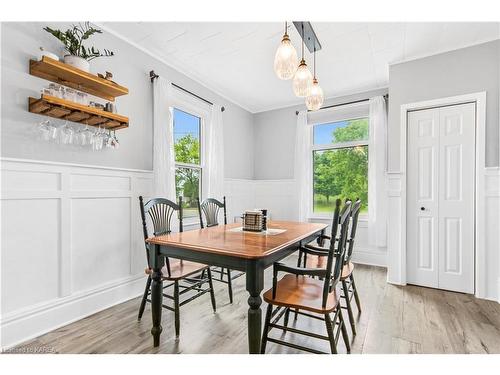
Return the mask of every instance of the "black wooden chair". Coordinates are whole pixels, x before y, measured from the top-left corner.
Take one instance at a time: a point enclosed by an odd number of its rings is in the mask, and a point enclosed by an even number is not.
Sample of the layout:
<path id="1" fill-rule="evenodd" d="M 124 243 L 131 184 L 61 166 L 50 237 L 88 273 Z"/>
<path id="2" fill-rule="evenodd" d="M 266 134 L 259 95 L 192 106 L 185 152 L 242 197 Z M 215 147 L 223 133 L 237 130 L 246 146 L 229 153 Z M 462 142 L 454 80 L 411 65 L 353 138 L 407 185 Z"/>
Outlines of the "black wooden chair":
<path id="1" fill-rule="evenodd" d="M 354 279 L 354 264 L 350 261 L 353 253 L 358 221 L 361 206 L 361 202 L 358 198 L 351 209 L 351 220 L 349 236 L 347 240 L 348 246 L 340 280 L 342 285 L 342 296 L 346 305 L 341 307 L 347 310 L 350 324 L 353 335 L 356 335 L 356 328 L 352 305 L 352 298 L 354 297 L 359 314 L 361 311 L 361 306 L 357 288 Z M 299 255 L 299 265 L 302 261 L 305 268 L 326 268 L 328 248 L 318 247 L 309 244 L 301 248 Z M 332 238 L 338 241 L 336 234 L 336 229 L 332 228 L 332 232 L 331 236 L 322 235 L 317 242 L 323 247 L 325 240 L 332 242 Z M 312 250 L 314 253 L 310 255 L 309 250 Z M 323 252 L 323 255 L 318 255 L 318 252 Z"/>
<path id="2" fill-rule="evenodd" d="M 224 224 L 227 225 L 227 220 L 226 199 L 224 195 L 223 202 L 213 198 L 208 198 L 202 202 L 198 198 L 197 201 L 200 224 L 200 228 L 216 226 L 219 225 L 219 215 L 221 207 L 223 211 Z M 243 272 L 239 272 L 234 275 L 231 270 L 227 268 L 217 267 L 211 267 L 212 272 L 217 273 L 220 277 L 214 277 L 214 280 L 224 283 L 228 285 L 228 290 L 230 303 L 233 303 L 232 280 L 236 279 L 244 274 Z M 203 216 L 205 216 L 205 223 L 204 225 Z"/>
<path id="3" fill-rule="evenodd" d="M 306 268 L 287 266 L 281 263 L 275 263 L 273 267 L 273 287 L 264 294 L 264 299 L 268 304 L 266 315 L 261 347 L 261 353 L 265 353 L 267 341 L 314 353 L 323 353 L 321 351 L 274 338 L 269 337 L 270 330 L 276 328 L 285 332 L 291 332 L 329 341 L 331 353 L 337 354 L 337 344 L 341 332 L 348 354 L 350 350 L 349 340 L 340 305 L 340 292 L 337 287 L 340 278 L 345 257 L 351 202 L 347 201 L 340 212 L 341 201 L 337 200 L 332 226 L 336 229 L 340 224 L 340 236 L 339 241 L 332 241 L 327 256 L 326 268 Z M 294 309 L 300 315 L 325 321 L 327 336 L 301 330 L 288 326 L 288 316 L 290 309 Z M 280 271 L 288 274 L 278 281 L 277 276 Z M 283 325 L 277 323 L 285 315 Z M 309 254 L 314 250 L 308 249 Z M 277 307 L 273 311 L 273 305 Z M 333 319 L 329 314 L 333 314 Z"/>
<path id="4" fill-rule="evenodd" d="M 165 265 L 162 269 L 162 276 L 163 280 L 168 282 L 163 287 L 163 297 L 173 302 L 173 307 L 163 303 L 163 308 L 175 312 L 175 329 L 176 337 L 179 337 L 180 325 L 180 307 L 194 300 L 208 292 L 210 293 L 213 310 L 216 311 L 216 303 L 214 294 L 210 267 L 204 264 L 167 257 L 165 259 Z M 146 239 L 149 237 L 147 228 L 146 213 L 148 214 L 152 225 L 154 237 L 171 233 L 171 229 L 174 213 L 178 212 L 179 227 L 179 231 L 183 232 L 182 197 L 179 197 L 179 203 L 177 204 L 167 199 L 159 198 L 150 199 L 145 205 L 141 195 L 139 199 L 144 238 Z M 146 244 L 146 256 L 148 260 L 148 267 L 144 270 L 148 277 L 143 297 L 141 301 L 138 317 L 139 321 L 143 314 L 146 303 L 152 301 L 147 297 L 151 294 L 152 270 L 149 263 L 148 248 L 148 244 Z M 166 293 L 166 289 L 173 287 L 173 295 Z M 208 289 L 204 286 L 208 282 Z"/>

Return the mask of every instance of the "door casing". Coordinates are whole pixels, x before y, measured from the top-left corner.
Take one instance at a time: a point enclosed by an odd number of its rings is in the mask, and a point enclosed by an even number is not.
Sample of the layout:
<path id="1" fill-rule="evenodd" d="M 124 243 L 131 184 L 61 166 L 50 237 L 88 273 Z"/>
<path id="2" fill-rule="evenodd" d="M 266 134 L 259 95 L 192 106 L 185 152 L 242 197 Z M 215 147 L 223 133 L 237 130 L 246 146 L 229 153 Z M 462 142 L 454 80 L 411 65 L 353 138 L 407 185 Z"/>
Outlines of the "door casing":
<path id="1" fill-rule="evenodd" d="M 417 285 L 474 294 L 474 271 L 475 197 L 474 180 L 475 172 L 476 102 L 449 106 L 443 106 L 408 112 L 408 133 L 407 180 L 412 182 L 407 185 L 407 227 L 412 229 L 407 232 L 407 250 L 412 252 L 407 254 L 407 281 Z M 460 195 L 459 199 L 446 200 L 446 164 L 445 150 L 450 141 L 454 148 L 460 141 L 460 149 L 463 154 L 459 158 L 461 166 L 457 176 L 462 187 L 453 193 Z M 451 219 L 455 221 L 457 217 L 461 218 L 458 225 L 460 234 L 459 247 L 464 247 L 457 255 L 458 275 L 446 270 L 446 220 Z M 466 122 L 462 131 L 457 134 L 446 134 L 444 118 L 460 115 Z M 417 149 L 426 153 L 421 155 L 433 164 L 421 170 Z M 427 232 L 426 237 L 424 249 L 419 246 L 421 235 L 418 228 Z M 425 192 L 421 191 L 420 178 L 427 182 Z M 418 254 L 423 251 L 426 258 L 422 259 Z M 426 127 L 419 129 L 422 120 Z M 420 176 L 420 170 L 426 176 Z M 463 266 L 458 266 L 462 262 Z"/>
<path id="2" fill-rule="evenodd" d="M 393 270 L 401 276 L 398 284 L 406 286 L 407 250 L 406 244 L 407 232 L 407 149 L 408 139 L 407 135 L 408 123 L 408 111 L 433 108 L 474 102 L 476 106 L 476 122 L 475 158 L 474 215 L 475 228 L 474 232 L 475 264 L 474 270 L 475 290 L 474 295 L 479 298 L 485 298 L 486 292 L 486 269 L 485 240 L 483 235 L 477 230 L 486 227 L 483 222 L 484 204 L 479 198 L 479 192 L 483 191 L 484 183 L 485 153 L 486 100 L 486 91 L 468 94 L 412 103 L 402 105 L 400 113 L 401 117 L 400 158 L 401 190 L 401 205 L 400 226 L 401 230 L 399 251 L 399 270 Z"/>

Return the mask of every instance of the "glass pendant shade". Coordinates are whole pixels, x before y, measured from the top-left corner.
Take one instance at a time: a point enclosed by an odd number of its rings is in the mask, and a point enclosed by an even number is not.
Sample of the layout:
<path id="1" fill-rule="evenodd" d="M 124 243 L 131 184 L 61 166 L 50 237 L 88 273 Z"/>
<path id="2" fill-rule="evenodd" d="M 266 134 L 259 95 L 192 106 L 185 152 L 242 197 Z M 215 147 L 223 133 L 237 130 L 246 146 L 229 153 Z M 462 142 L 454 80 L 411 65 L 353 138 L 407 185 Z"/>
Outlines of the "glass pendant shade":
<path id="1" fill-rule="evenodd" d="M 310 93 L 310 95 L 306 97 L 306 106 L 308 110 L 313 111 L 320 109 L 322 105 L 324 100 L 324 96 L 322 88 L 320 87 L 318 82 L 317 79 L 314 79 L 312 85 Z"/>
<path id="2" fill-rule="evenodd" d="M 301 97 L 305 97 L 309 96 L 312 86 L 313 77 L 311 73 L 304 60 L 302 59 L 294 76 L 293 81 L 293 90 L 296 96 Z"/>
<path id="3" fill-rule="evenodd" d="M 292 79 L 297 69 L 298 60 L 297 53 L 294 47 L 291 43 L 289 38 L 286 32 L 276 52 L 274 62 L 274 70 L 279 79 L 285 80 Z"/>

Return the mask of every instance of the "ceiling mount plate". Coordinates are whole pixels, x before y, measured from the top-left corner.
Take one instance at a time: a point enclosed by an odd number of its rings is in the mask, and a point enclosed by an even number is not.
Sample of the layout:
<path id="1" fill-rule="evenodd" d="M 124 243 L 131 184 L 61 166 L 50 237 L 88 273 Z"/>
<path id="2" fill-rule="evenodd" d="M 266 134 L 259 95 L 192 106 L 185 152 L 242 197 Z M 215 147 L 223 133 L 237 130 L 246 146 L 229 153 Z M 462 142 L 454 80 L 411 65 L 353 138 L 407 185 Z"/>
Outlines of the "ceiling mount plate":
<path id="1" fill-rule="evenodd" d="M 318 51 L 322 48 L 320 43 L 318 39 L 310 22 L 304 21 L 292 21 L 299 34 L 302 38 L 310 53 L 314 53 L 314 51 Z"/>

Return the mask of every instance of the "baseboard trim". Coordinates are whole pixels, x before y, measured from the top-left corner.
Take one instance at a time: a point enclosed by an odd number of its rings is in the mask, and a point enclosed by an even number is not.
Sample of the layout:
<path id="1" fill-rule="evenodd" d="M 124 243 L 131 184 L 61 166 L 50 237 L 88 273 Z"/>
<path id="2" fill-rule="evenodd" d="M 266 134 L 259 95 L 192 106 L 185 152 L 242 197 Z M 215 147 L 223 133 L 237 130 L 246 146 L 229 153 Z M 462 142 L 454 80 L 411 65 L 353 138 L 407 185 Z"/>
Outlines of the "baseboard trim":
<path id="1" fill-rule="evenodd" d="M 382 267 L 387 268 L 386 254 L 383 252 L 378 252 L 368 250 L 360 249 L 355 249 L 353 253 L 352 258 L 353 262 L 356 263 L 367 265 Z"/>
<path id="2" fill-rule="evenodd" d="M 497 294 L 497 301 L 500 305 L 500 276 L 498 279 Z"/>
<path id="3" fill-rule="evenodd" d="M 131 277 L 112 283 L 89 292 L 82 293 L 76 296 L 55 300 L 51 307 L 47 303 L 27 311 L 16 312 L 3 318 L 0 327 L 0 346 L 3 351 L 56 329 L 69 324 L 116 305 L 137 297 L 142 294 L 146 280 L 143 275 Z"/>
<path id="4" fill-rule="evenodd" d="M 395 281 L 391 280 L 388 278 L 387 279 L 387 283 L 393 285 L 401 286 L 405 286 L 408 284 L 404 283 L 403 283 L 399 281 Z"/>

